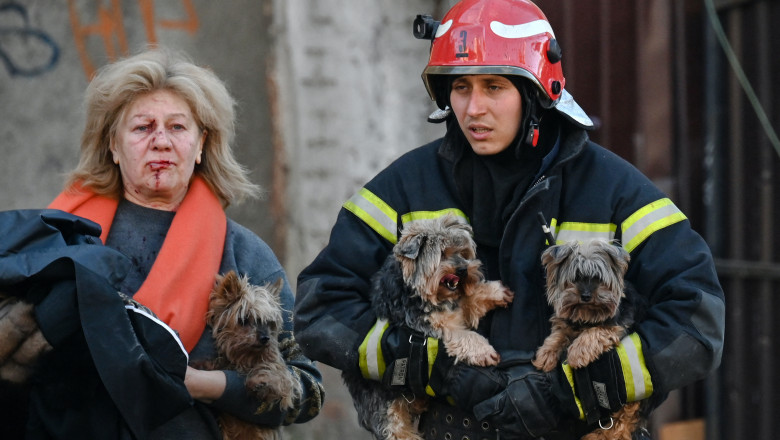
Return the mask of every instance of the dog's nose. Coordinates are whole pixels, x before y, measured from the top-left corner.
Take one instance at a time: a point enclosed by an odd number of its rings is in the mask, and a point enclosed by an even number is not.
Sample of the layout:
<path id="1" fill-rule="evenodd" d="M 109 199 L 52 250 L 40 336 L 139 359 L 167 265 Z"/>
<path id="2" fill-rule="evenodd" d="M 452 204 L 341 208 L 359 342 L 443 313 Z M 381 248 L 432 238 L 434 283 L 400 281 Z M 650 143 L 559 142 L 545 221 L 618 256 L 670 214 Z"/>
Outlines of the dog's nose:
<path id="1" fill-rule="evenodd" d="M 589 282 L 587 283 L 583 283 L 579 286 L 580 296 L 581 301 L 586 303 L 591 301 L 593 294 L 594 286 Z"/>
<path id="2" fill-rule="evenodd" d="M 599 287 L 599 279 L 588 277 L 577 283 L 577 288 L 579 292 L 581 301 L 587 303 L 592 300 L 594 295 Z"/>
<path id="3" fill-rule="evenodd" d="M 459 278 L 464 279 L 467 277 L 468 273 L 468 269 L 465 267 L 461 267 L 457 269 L 456 270 L 456 274 Z"/>
<path id="4" fill-rule="evenodd" d="M 262 345 L 265 345 L 269 343 L 271 335 L 267 328 L 263 327 L 259 327 L 257 331 L 257 338 L 258 342 Z"/>

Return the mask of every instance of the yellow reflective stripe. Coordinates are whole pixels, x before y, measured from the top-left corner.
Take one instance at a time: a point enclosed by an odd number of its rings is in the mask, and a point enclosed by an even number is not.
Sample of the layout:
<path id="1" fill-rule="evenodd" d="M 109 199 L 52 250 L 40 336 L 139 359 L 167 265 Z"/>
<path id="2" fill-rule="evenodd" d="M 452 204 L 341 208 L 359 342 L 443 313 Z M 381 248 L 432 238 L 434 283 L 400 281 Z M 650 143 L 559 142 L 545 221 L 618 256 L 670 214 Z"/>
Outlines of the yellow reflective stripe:
<path id="1" fill-rule="evenodd" d="M 427 340 L 427 344 L 428 370 L 428 378 L 430 378 L 432 371 L 433 365 L 435 361 L 438 354 L 438 339 L 433 338 L 429 337 Z M 432 397 L 437 396 L 428 383 L 426 386 L 426 394 Z"/>
<path id="2" fill-rule="evenodd" d="M 378 319 L 361 344 L 359 348 L 359 364 L 361 372 L 364 378 L 376 380 L 381 380 L 384 374 L 386 368 L 381 349 L 381 342 L 383 334 L 389 326 L 388 320 Z"/>
<path id="3" fill-rule="evenodd" d="M 592 239 L 599 239 L 609 241 L 613 240 L 617 229 L 616 225 L 609 223 L 605 224 L 576 222 L 563 222 L 557 226 L 557 220 L 553 219 L 551 223 L 551 229 L 555 231 L 556 244 L 560 244 L 572 241 L 583 242 Z"/>
<path id="4" fill-rule="evenodd" d="M 395 210 L 394 210 L 382 200 L 366 188 L 362 188 L 361 190 L 346 202 L 343 206 L 362 220 L 383 237 L 392 243 L 396 243 L 397 239 L 396 233 L 397 229 L 397 215 Z"/>
<path id="5" fill-rule="evenodd" d="M 637 333 L 632 333 L 624 338 L 616 348 L 618 354 L 621 362 L 626 389 L 627 397 L 627 401 L 631 402 L 644 399 L 653 394 L 653 387 L 649 372 L 646 367 L 642 349 L 641 341 Z"/>
<path id="6" fill-rule="evenodd" d="M 452 214 L 463 219 L 467 223 L 469 218 L 461 210 L 454 208 L 449 208 L 444 210 L 434 211 L 416 211 L 402 215 L 402 221 L 404 225 L 419 220 L 429 220 L 442 217 L 448 214 Z"/>
<path id="7" fill-rule="evenodd" d="M 655 232 L 666 227 L 686 219 L 687 218 L 674 204 L 670 199 L 664 198 L 651 203 L 640 209 L 623 222 L 621 227 L 623 232 L 622 237 L 623 247 L 629 252 L 633 251 L 646 239 Z"/>
<path id="8" fill-rule="evenodd" d="M 397 243 L 397 212 L 381 199 L 366 188 L 362 188 L 359 192 L 344 203 L 343 207 L 362 220 L 380 235 L 393 244 Z M 455 208 L 450 208 L 438 211 L 417 211 L 405 214 L 401 217 L 404 225 L 419 220 L 426 220 L 438 218 L 448 214 L 453 214 L 464 219 L 464 223 L 468 223 L 468 218 L 463 211 Z"/>
<path id="9" fill-rule="evenodd" d="M 565 361 L 562 364 L 562 369 L 567 379 L 572 390 L 572 393 L 579 412 L 579 420 L 585 420 L 585 416 L 583 408 L 580 400 L 577 396 L 575 391 L 575 387 L 573 373 L 571 366 Z"/>

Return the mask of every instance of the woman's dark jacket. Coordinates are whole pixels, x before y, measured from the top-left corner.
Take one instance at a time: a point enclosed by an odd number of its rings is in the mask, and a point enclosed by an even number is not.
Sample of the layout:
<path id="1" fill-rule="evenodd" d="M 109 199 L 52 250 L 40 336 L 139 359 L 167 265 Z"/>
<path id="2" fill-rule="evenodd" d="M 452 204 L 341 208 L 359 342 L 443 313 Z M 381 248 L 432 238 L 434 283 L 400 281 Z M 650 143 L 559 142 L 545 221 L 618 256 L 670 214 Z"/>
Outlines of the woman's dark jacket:
<path id="1" fill-rule="evenodd" d="M 183 413 L 196 412 L 216 438 L 221 438 L 216 429 L 213 410 L 226 411 L 253 422 L 272 426 L 307 421 L 318 413 L 322 403 L 321 376 L 315 365 L 302 354 L 292 338 L 292 293 L 287 285 L 282 295 L 282 305 L 287 315 L 285 327 L 280 333 L 280 342 L 285 360 L 302 382 L 303 398 L 294 409 L 284 413 L 275 408 L 255 415 L 258 405 L 244 390 L 242 378 L 235 372 L 227 371 L 227 388 L 222 397 L 209 406 L 193 402 L 183 383 L 188 357 L 171 330 L 141 308 L 132 309 L 117 293 L 117 288 L 133 265 L 124 255 L 99 243 L 100 227 L 91 221 L 56 210 L 0 211 L 0 232 L 4 238 L 0 246 L 0 289 L 36 304 L 36 318 L 44 335 L 54 348 L 42 362 L 30 384 L 27 438 L 92 438 L 96 439 L 149 438 L 154 429 Z M 269 248 L 255 234 L 229 220 L 221 270 L 243 270 L 251 276 L 252 282 L 261 283 L 283 276 L 283 270 Z M 196 348 L 200 356 L 217 355 L 204 348 L 213 345 L 208 327 Z"/>

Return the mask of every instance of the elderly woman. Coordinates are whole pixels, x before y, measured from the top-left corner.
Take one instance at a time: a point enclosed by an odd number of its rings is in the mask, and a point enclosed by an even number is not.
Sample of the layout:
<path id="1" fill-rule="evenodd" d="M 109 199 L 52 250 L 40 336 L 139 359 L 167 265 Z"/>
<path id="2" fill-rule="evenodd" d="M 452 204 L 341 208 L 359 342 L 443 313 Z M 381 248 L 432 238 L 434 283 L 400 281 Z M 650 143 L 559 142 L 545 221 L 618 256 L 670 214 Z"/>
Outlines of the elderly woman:
<path id="1" fill-rule="evenodd" d="M 230 147 L 234 136 L 234 101 L 223 83 L 211 72 L 167 51 L 150 50 L 105 66 L 90 83 L 86 92 L 87 123 L 82 137 L 80 163 L 67 179 L 66 188 L 49 206 L 92 220 L 102 227 L 101 240 L 133 261 L 131 271 L 122 281 L 119 289 L 146 307 L 178 333 L 192 363 L 217 357 L 212 334 L 205 321 L 209 294 L 214 285 L 216 275 L 233 270 L 248 277 L 252 284 L 261 285 L 284 278 L 281 300 L 285 324 L 279 336 L 279 346 L 290 371 L 299 379 L 303 393 L 292 409 L 284 410 L 275 402 L 260 402 L 247 393 L 242 375 L 235 371 L 208 371 L 187 367 L 184 383 L 196 404 L 155 430 L 152 438 L 221 438 L 214 412 L 227 412 L 243 420 L 270 427 L 305 422 L 318 414 L 322 401 L 321 376 L 313 363 L 303 356 L 293 338 L 291 313 L 294 299 L 283 268 L 267 244 L 249 230 L 226 217 L 224 208 L 249 196 L 255 196 L 260 189 L 248 180 L 246 171 L 234 158 Z"/>

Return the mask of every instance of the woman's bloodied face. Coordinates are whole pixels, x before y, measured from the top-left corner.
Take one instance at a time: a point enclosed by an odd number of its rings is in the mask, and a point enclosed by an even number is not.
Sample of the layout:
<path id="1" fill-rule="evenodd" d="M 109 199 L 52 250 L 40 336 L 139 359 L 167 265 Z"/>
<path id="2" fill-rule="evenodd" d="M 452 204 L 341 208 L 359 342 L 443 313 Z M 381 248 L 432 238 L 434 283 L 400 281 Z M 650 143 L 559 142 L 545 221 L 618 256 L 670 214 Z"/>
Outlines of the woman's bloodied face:
<path id="1" fill-rule="evenodd" d="M 187 102 L 175 93 L 168 90 L 158 90 L 141 95 L 128 105 L 119 122 L 111 147 L 114 162 L 120 167 L 125 198 L 134 203 L 158 209 L 175 210 L 185 197 L 196 163 L 200 163 L 203 145 L 206 134 L 198 125 Z"/>

